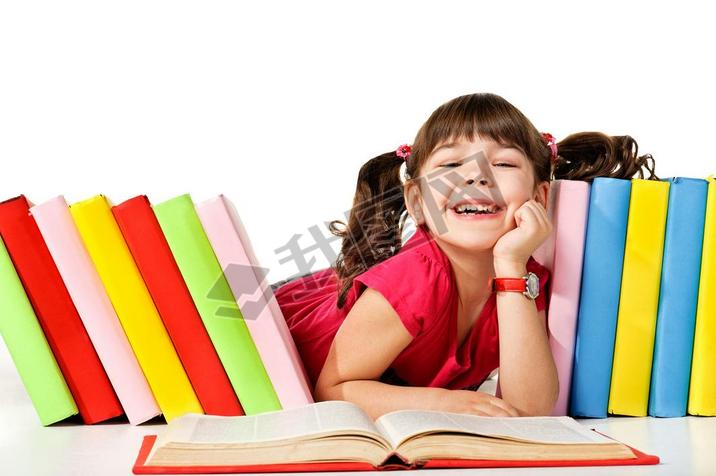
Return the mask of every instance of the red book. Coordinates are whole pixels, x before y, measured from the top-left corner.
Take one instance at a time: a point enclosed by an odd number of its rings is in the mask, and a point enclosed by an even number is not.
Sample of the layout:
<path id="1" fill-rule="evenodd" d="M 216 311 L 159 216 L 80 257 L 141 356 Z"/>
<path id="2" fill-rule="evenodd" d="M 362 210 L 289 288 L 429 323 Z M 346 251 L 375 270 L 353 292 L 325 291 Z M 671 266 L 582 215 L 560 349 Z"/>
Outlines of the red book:
<path id="1" fill-rule="evenodd" d="M 112 211 L 127 244 L 149 291 L 203 409 L 208 415 L 241 416 L 244 412 L 210 339 L 147 197 L 142 194 L 113 207 Z"/>
<path id="2" fill-rule="evenodd" d="M 30 202 L 22 195 L 0 203 L 0 233 L 49 344 L 76 403 L 83 421 L 88 424 L 100 422 L 123 414 L 123 410 L 51 255 L 35 222 L 29 213 Z"/>

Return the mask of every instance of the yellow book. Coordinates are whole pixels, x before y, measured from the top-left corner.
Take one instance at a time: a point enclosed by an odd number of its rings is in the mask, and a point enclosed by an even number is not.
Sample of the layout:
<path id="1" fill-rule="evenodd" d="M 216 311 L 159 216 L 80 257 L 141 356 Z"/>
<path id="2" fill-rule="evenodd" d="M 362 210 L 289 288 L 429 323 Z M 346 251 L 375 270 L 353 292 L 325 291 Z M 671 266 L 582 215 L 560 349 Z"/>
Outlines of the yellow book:
<path id="1" fill-rule="evenodd" d="M 688 408 L 688 413 L 693 415 L 716 416 L 716 291 L 716 235 L 716 180 L 712 174 L 707 179 L 709 183 L 708 188 L 701 266 L 692 362 Z"/>
<path id="2" fill-rule="evenodd" d="M 157 402 L 167 421 L 187 413 L 204 413 L 138 269 L 111 211 L 111 205 L 104 196 L 99 195 L 72 205 L 70 211 L 83 241 L 103 283 L 128 339 Z"/>
<path id="3" fill-rule="evenodd" d="M 666 181 L 639 179 L 633 179 L 630 200 L 622 277 L 608 409 L 611 414 L 638 416 L 647 416 L 652 359 L 658 307 L 665 228 L 667 214 L 670 183 Z"/>

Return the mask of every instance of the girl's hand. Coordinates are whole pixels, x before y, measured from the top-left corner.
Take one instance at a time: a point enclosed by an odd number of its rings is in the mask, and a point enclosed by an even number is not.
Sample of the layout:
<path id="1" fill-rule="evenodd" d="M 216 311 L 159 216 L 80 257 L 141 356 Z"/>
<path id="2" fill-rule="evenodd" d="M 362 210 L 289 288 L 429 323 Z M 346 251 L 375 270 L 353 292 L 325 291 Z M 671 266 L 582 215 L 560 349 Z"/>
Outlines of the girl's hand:
<path id="1" fill-rule="evenodd" d="M 505 401 L 490 394 L 481 391 L 459 390 L 447 390 L 447 392 L 440 401 L 439 410 L 447 412 L 464 413 L 480 416 L 513 417 L 519 416 L 518 411 L 511 405 Z"/>
<path id="2" fill-rule="evenodd" d="M 494 261 L 524 265 L 532 254 L 546 239 L 552 233 L 552 225 L 542 204 L 533 199 L 527 201 L 515 212 L 514 216 L 516 227 L 499 238 L 493 249 Z"/>

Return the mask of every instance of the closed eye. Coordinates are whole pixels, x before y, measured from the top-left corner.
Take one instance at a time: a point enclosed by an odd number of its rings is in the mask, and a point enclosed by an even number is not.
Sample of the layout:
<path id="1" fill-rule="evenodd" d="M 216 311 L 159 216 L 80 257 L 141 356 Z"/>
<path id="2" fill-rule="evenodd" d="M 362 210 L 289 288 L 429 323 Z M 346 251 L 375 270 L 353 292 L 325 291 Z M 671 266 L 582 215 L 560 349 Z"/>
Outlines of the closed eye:
<path id="1" fill-rule="evenodd" d="M 441 164 L 440 167 L 457 167 L 463 164 L 456 162 L 451 162 L 449 163 Z M 516 167 L 514 165 L 507 163 L 498 163 L 494 165 L 497 166 L 512 167 Z"/>

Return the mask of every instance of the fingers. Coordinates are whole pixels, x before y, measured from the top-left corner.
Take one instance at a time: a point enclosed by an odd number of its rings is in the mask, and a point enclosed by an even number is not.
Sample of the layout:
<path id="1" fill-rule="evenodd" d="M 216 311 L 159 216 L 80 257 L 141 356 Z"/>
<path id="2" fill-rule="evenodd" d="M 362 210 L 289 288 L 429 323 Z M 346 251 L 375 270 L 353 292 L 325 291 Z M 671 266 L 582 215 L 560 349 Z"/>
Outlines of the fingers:
<path id="1" fill-rule="evenodd" d="M 481 416 L 502 417 L 519 417 L 520 415 L 516 408 L 506 401 L 489 393 L 478 391 L 456 390 L 450 390 L 449 394 L 452 398 L 450 399 L 452 404 L 447 406 L 447 411 L 453 411 Z"/>
<path id="2" fill-rule="evenodd" d="M 502 399 L 497 397 L 493 397 L 490 401 L 492 405 L 497 407 L 503 412 L 507 414 L 504 416 L 515 416 L 513 417 L 519 416 L 519 414 L 515 407 L 510 404 Z"/>
<path id="3" fill-rule="evenodd" d="M 549 221 L 549 216 L 547 211 L 541 203 L 536 200 L 532 200 L 535 206 L 535 208 L 538 212 L 538 214 L 543 221 L 545 223 Z"/>
<path id="4" fill-rule="evenodd" d="M 515 417 L 519 416 L 518 411 L 510 404 L 503 399 L 486 394 L 484 399 L 485 400 L 474 406 L 476 411 L 485 414 L 485 416 L 507 417 Z"/>
<path id="5" fill-rule="evenodd" d="M 493 405 L 488 402 L 484 402 L 479 404 L 474 405 L 468 412 L 470 414 L 479 416 L 492 417 L 510 417 L 509 413 L 496 406 Z"/>
<path id="6" fill-rule="evenodd" d="M 527 223 L 534 222 L 537 226 L 541 226 L 540 221 L 538 217 L 538 212 L 535 207 L 531 200 L 526 201 L 518 212 L 521 214 L 521 221 L 526 221 Z"/>
<path id="7" fill-rule="evenodd" d="M 519 227 L 523 221 L 527 220 L 529 223 L 533 218 L 536 219 L 536 216 L 532 217 L 534 212 L 530 204 L 531 200 L 525 202 L 515 211 L 514 216 L 517 226 Z"/>
<path id="8" fill-rule="evenodd" d="M 531 212 L 540 227 L 546 230 L 550 228 L 549 218 L 545 209 L 540 203 L 535 200 L 528 200 L 525 204 L 527 209 Z"/>
<path id="9" fill-rule="evenodd" d="M 540 220 L 545 226 L 547 225 L 549 221 L 549 217 L 547 212 L 543 205 L 539 202 L 535 200 L 532 200 L 535 209 Z"/>
<path id="10" fill-rule="evenodd" d="M 513 417 L 518 415 L 511 413 L 500 407 L 492 404 L 488 402 L 479 405 L 475 407 L 471 413 L 482 416 L 497 417 Z"/>

